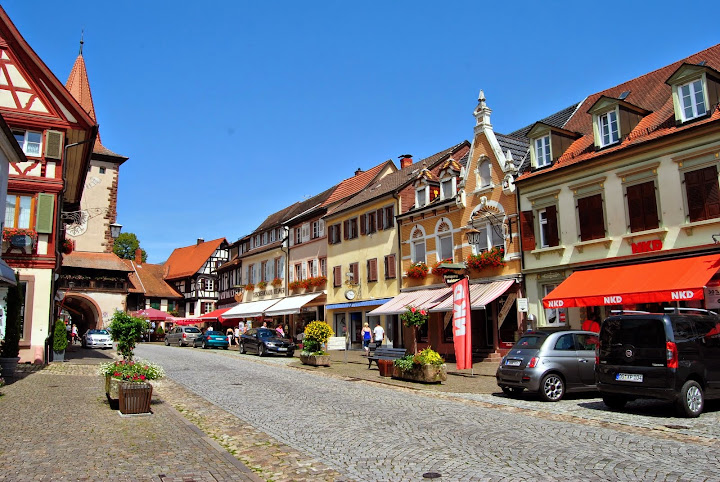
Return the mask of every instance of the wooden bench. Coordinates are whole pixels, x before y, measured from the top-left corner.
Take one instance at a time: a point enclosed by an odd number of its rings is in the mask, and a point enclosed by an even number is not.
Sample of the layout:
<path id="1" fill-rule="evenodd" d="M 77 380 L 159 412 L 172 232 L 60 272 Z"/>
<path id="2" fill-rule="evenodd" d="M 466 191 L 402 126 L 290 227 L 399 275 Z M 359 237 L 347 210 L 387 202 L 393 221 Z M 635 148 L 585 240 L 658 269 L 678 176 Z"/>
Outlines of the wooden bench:
<path id="1" fill-rule="evenodd" d="M 371 347 L 371 353 L 368 354 L 368 359 L 369 363 L 368 368 L 370 368 L 373 361 L 375 361 L 377 366 L 377 360 L 394 360 L 402 358 L 406 355 L 406 348 L 398 348 L 384 347 L 382 346 L 377 348 L 373 351 Z"/>

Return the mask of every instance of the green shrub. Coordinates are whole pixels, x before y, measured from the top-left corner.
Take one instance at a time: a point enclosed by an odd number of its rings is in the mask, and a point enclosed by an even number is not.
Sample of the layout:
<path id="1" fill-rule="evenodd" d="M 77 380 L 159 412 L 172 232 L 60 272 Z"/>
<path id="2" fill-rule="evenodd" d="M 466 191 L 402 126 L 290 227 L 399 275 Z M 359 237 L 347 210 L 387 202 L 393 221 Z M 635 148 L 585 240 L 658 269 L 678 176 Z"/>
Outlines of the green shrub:
<path id="1" fill-rule="evenodd" d="M 155 332 L 158 335 L 164 335 L 164 331 L 162 327 L 158 325 Z"/>
<path id="2" fill-rule="evenodd" d="M 62 352 L 66 349 L 68 344 L 67 335 L 67 331 L 65 323 L 61 319 L 57 319 L 54 326 L 53 341 L 53 352 Z"/>
<path id="3" fill-rule="evenodd" d="M 147 321 L 141 318 L 133 317 L 126 313 L 117 310 L 113 315 L 112 320 L 109 326 L 109 330 L 113 341 L 117 342 L 118 353 L 122 356 L 124 360 L 131 361 L 133 358 L 133 351 L 137 343 L 148 329 L 148 325 Z"/>
<path id="4" fill-rule="evenodd" d="M 429 347 L 416 354 L 411 354 L 394 361 L 394 366 L 396 366 L 402 370 L 407 371 L 412 370 L 415 366 L 430 365 L 434 365 L 439 366 L 444 364 L 445 362 L 439 353 Z"/>

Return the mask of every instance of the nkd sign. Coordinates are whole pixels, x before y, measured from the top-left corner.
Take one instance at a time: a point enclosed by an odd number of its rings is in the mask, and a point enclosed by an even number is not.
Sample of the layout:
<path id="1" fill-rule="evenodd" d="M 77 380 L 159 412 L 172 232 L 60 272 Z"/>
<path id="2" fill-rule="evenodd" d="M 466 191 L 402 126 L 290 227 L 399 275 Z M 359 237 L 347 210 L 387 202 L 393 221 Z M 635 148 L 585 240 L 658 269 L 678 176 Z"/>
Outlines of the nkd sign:
<path id="1" fill-rule="evenodd" d="M 632 253 L 635 254 L 644 253 L 662 250 L 662 240 L 650 240 L 648 241 L 644 241 L 632 243 L 631 247 L 632 249 Z"/>

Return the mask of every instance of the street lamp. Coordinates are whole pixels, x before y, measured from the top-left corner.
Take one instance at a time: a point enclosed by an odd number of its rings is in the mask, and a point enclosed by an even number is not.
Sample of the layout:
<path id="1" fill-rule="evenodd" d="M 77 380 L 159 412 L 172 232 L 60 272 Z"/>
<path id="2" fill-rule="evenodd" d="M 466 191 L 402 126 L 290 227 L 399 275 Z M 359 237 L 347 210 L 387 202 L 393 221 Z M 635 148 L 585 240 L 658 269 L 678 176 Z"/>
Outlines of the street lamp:
<path id="1" fill-rule="evenodd" d="M 119 237 L 122 227 L 122 225 L 116 222 L 109 224 L 110 228 L 110 232 L 111 236 L 113 239 L 117 239 Z"/>
<path id="2" fill-rule="evenodd" d="M 466 231 L 466 237 L 468 242 L 471 246 L 475 246 L 479 245 L 482 239 L 482 232 L 473 228 L 471 228 Z"/>

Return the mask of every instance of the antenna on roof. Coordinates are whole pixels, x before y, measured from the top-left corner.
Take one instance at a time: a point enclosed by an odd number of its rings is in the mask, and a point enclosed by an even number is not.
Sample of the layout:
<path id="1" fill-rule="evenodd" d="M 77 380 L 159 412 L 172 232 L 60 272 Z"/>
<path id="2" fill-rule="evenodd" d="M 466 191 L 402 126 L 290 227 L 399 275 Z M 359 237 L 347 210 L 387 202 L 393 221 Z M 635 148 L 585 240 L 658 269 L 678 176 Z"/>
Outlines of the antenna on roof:
<path id="1" fill-rule="evenodd" d="M 83 37 L 84 39 L 84 29 L 82 29 L 81 32 L 81 38 L 80 42 L 79 55 L 82 55 L 83 46 L 84 42 Z"/>
<path id="2" fill-rule="evenodd" d="M 630 91 L 626 91 L 622 92 L 618 98 L 620 99 L 618 100 L 624 100 L 630 93 Z"/>

